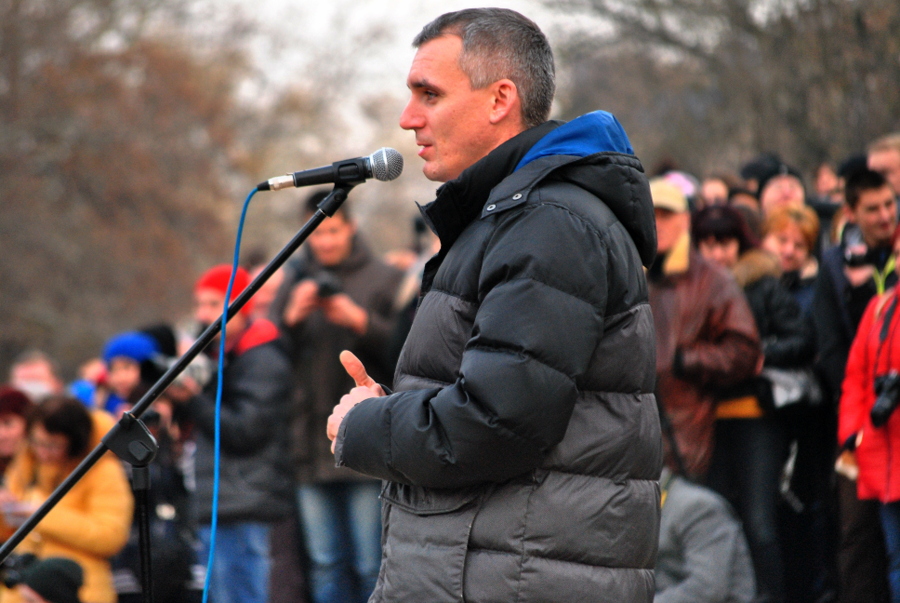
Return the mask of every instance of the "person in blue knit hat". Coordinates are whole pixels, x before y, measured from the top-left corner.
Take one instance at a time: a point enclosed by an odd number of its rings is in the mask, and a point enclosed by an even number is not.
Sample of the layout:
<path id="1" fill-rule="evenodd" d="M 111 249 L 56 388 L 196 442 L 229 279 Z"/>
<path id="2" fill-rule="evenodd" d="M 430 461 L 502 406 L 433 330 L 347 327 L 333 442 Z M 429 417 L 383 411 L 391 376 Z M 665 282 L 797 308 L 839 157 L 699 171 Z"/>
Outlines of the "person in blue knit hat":
<path id="1" fill-rule="evenodd" d="M 158 342 L 148 334 L 140 332 L 126 332 L 115 336 L 105 345 L 102 357 L 107 366 L 107 383 L 111 391 L 104 409 L 117 415 L 118 407 L 126 401 L 141 381 L 154 382 L 159 370 L 153 360 L 160 352 Z"/>

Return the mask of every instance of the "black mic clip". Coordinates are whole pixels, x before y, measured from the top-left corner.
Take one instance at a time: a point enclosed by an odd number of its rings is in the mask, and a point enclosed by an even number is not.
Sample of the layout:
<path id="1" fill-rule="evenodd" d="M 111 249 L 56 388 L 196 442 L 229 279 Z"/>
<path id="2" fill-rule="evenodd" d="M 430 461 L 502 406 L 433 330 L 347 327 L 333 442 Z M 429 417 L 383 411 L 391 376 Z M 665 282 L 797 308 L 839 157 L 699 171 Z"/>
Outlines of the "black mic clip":
<path id="1" fill-rule="evenodd" d="M 323 184 L 354 187 L 371 177 L 383 181 L 389 181 L 398 177 L 403 169 L 403 158 L 399 152 L 390 148 L 382 148 L 368 156 L 338 161 L 330 165 L 312 169 L 304 170 L 269 179 L 257 185 L 257 191 L 272 191 L 292 187 L 299 187 Z"/>
<path id="2" fill-rule="evenodd" d="M 258 191 L 279 190 L 285 188 L 298 187 L 318 184 L 333 183 L 337 185 L 348 185 L 355 186 L 365 181 L 367 172 L 366 158 L 356 158 L 347 160 L 335 162 L 330 166 L 296 172 L 273 178 L 261 183 L 257 187 Z"/>

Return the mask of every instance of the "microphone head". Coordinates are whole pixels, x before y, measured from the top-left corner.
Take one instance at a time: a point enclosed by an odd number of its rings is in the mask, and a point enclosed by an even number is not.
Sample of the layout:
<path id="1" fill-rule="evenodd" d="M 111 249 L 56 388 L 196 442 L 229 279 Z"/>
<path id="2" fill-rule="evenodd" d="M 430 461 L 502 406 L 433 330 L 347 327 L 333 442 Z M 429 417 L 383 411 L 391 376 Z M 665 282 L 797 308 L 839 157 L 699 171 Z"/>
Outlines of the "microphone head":
<path id="1" fill-rule="evenodd" d="M 396 179 L 402 173 L 404 160 L 402 156 L 396 149 L 384 147 L 371 154 L 368 158 L 371 171 L 374 178 L 381 181 L 390 181 Z"/>

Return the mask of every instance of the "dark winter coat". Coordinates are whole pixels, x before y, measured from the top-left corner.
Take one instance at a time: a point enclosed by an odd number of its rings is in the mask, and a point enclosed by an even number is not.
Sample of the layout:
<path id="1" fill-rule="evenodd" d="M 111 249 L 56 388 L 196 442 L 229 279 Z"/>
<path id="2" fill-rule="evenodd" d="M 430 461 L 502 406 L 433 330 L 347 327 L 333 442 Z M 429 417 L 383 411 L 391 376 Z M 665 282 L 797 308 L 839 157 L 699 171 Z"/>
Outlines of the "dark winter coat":
<path id="1" fill-rule="evenodd" d="M 371 377 L 381 383 L 388 383 L 393 373 L 389 346 L 393 336 L 396 322 L 395 300 L 403 272 L 382 262 L 372 254 L 364 240 L 358 234 L 354 239 L 349 257 L 338 265 L 327 268 L 321 266 L 307 248 L 299 261 L 289 266 L 282 286 L 272 308 L 274 314 L 281 318 L 290 290 L 303 279 L 315 279 L 322 282 L 325 274 L 330 284 L 368 312 L 368 329 L 362 336 L 345 327 L 328 322 L 321 310 L 315 310 L 305 321 L 293 326 L 281 326 L 290 345 L 290 354 L 295 377 L 291 434 L 291 460 L 298 483 L 318 483 L 337 480 L 362 479 L 360 475 L 336 468 L 330 442 L 326 435 L 327 419 L 340 398 L 355 385 L 340 363 L 339 355 L 342 350 L 349 350 L 359 357 Z"/>
<path id="2" fill-rule="evenodd" d="M 220 429 L 220 450 L 219 520 L 223 522 L 250 521 L 271 521 L 284 517 L 292 510 L 294 497 L 288 455 L 288 422 L 291 385 L 291 374 L 289 360 L 278 338 L 277 328 L 268 320 L 257 320 L 245 331 L 232 350 L 227 352 L 224 368 Z M 200 523 L 210 522 L 214 469 L 214 443 L 216 380 L 215 374 L 200 394 L 192 399 L 189 407 L 194 423 L 196 447 L 195 462 L 197 503 Z"/>
<path id="3" fill-rule="evenodd" d="M 654 396 L 654 332 L 641 263 L 650 264 L 655 252 L 655 230 L 648 184 L 620 126 L 611 115 L 597 112 L 565 124 L 548 123 L 525 132 L 502 145 L 438 191 L 437 200 L 422 211 L 442 242 L 441 252 L 426 266 L 420 307 L 398 364 L 394 395 L 364 401 L 348 413 L 337 436 L 338 463 L 385 479 L 383 561 L 373 601 L 444 602 L 651 601 L 654 593 L 652 570 L 658 539 L 661 438 Z"/>
<path id="4" fill-rule="evenodd" d="M 795 298 L 780 281 L 781 272 L 776 258 L 763 250 L 753 249 L 742 254 L 732 271 L 738 284 L 742 287 L 752 313 L 761 341 L 765 367 L 781 369 L 799 369 L 812 366 L 815 344 L 810 322 L 806 318 Z M 774 407 L 771 382 L 762 375 L 751 377 L 742 383 L 720 392 L 720 399 L 725 400 L 746 396 L 755 396 L 763 412 L 771 411 Z"/>
<path id="5" fill-rule="evenodd" d="M 830 400 L 837 406 L 850 348 L 856 333 L 857 326 L 870 300 L 880 292 L 873 278 L 856 287 L 851 286 L 844 272 L 845 264 L 842 247 L 838 244 L 824 252 L 813 298 L 812 315 L 814 320 L 818 357 L 818 369 Z M 877 271 L 885 270 L 890 253 L 889 249 L 870 250 L 868 256 Z M 898 281 L 896 270 L 889 270 L 885 277 L 885 287 L 894 287 Z"/>
<path id="6" fill-rule="evenodd" d="M 781 282 L 777 259 L 762 250 L 751 250 L 742 255 L 733 271 L 738 284 L 743 287 L 761 339 L 766 366 L 789 368 L 800 366 L 811 361 L 814 349 L 814 342 L 808 325 L 796 300 Z"/>

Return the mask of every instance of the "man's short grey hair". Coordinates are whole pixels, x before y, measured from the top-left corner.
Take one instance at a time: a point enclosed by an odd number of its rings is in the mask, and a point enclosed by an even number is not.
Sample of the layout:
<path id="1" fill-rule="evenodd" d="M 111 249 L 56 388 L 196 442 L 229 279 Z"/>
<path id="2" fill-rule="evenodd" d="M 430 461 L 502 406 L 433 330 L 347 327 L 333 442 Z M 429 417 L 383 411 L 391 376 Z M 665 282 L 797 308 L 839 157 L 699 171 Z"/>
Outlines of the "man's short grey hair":
<path id="1" fill-rule="evenodd" d="M 462 40 L 463 46 L 458 65 L 468 77 L 473 89 L 482 89 L 501 79 L 509 79 L 516 85 L 522 106 L 522 119 L 525 127 L 533 127 L 548 120 L 555 90 L 555 69 L 552 51 L 546 38 L 537 25 L 519 13 L 508 9 L 492 8 L 475 8 L 446 13 L 425 26 L 412 43 L 417 49 L 427 42 L 444 35 L 458 35 Z"/>

